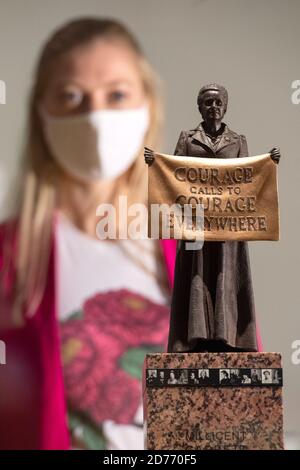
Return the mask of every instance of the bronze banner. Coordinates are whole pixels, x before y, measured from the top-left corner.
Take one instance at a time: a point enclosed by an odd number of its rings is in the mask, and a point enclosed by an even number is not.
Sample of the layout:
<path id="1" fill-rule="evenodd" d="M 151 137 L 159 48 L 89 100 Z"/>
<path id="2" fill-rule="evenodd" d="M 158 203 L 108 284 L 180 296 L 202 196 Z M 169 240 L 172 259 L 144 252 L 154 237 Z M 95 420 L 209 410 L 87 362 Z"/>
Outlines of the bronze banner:
<path id="1" fill-rule="evenodd" d="M 178 222 L 178 217 L 171 213 L 168 219 L 169 238 L 180 238 L 186 240 L 192 240 L 192 234 L 204 229 L 204 240 L 209 241 L 242 240 L 279 240 L 278 192 L 277 187 L 277 165 L 271 158 L 269 154 L 243 158 L 224 159 L 212 158 L 200 158 L 185 156 L 176 156 L 156 153 L 153 164 L 148 167 L 148 236 L 153 237 L 153 227 L 156 223 L 150 206 L 163 204 L 183 209 L 184 205 L 188 205 L 193 208 L 189 225 L 180 222 L 182 230 L 180 237 L 176 236 L 174 227 Z M 197 225 L 195 215 L 197 205 L 203 207 L 204 214 L 202 229 Z M 162 230 L 162 221 L 160 217 L 159 222 L 159 238 L 164 238 Z"/>

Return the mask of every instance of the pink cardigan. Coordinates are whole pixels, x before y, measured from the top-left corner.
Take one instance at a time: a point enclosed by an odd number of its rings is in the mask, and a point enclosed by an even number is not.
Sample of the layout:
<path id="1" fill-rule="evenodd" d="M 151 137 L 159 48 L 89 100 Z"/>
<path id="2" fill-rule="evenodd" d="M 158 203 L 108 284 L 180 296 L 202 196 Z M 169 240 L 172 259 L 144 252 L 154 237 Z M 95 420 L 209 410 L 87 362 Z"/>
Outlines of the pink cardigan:
<path id="1" fill-rule="evenodd" d="M 69 449 L 69 437 L 66 420 L 66 407 L 65 403 L 59 340 L 55 300 L 55 266 L 56 258 L 55 229 L 54 225 L 47 283 L 42 301 L 35 315 L 27 322 L 26 326 L 20 329 L 0 331 L 0 339 L 6 342 L 7 365 L 0 367 L 0 384 L 1 396 L 9 398 L 0 400 L 0 449 Z M 176 240 L 161 240 L 160 242 L 171 288 L 173 281 L 176 252 Z M 5 225 L 1 225 L 0 230 L 0 270 L 3 264 L 3 240 Z M 9 314 L 9 307 L 1 304 L 1 315 Z M 13 273 L 9 272 L 7 280 L 8 285 L 13 284 Z M 259 350 L 261 350 L 261 342 L 258 334 Z M 22 370 L 26 370 L 26 377 L 22 377 Z"/>

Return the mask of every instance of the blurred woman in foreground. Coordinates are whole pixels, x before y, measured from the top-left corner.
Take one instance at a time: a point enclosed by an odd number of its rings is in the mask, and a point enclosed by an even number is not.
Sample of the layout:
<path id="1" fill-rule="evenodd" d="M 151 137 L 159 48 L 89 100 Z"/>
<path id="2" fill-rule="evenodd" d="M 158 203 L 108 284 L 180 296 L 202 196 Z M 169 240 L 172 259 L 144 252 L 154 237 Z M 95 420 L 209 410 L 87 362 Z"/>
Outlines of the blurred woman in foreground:
<path id="1" fill-rule="evenodd" d="M 161 125 L 161 107 L 155 75 L 132 34 L 119 22 L 103 19 L 79 19 L 64 25 L 51 36 L 43 48 L 37 67 L 29 107 L 28 135 L 22 192 L 17 217 L 1 225 L 0 243 L 1 292 L 0 297 L 0 335 L 7 348 L 7 363 L 0 371 L 1 396 L 0 400 L 1 448 L 66 449 L 69 445 L 86 448 L 142 449 L 141 376 L 144 353 L 163 349 L 167 342 L 169 305 L 175 252 L 175 241 L 161 240 L 98 240 L 96 236 L 96 207 L 102 203 L 110 203 L 118 209 L 118 196 L 127 196 L 127 205 L 137 202 L 146 203 L 147 177 L 143 156 L 144 145 L 157 148 Z"/>

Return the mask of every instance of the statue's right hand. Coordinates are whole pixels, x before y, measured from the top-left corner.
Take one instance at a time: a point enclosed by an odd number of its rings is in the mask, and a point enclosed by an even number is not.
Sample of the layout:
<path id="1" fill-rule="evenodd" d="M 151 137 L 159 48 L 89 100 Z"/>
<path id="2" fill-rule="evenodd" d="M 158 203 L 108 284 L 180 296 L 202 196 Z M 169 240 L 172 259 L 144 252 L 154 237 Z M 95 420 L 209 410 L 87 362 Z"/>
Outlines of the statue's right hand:
<path id="1" fill-rule="evenodd" d="M 153 163 L 155 158 L 154 153 L 154 151 L 146 147 L 144 147 L 144 158 L 147 165 L 151 166 Z"/>

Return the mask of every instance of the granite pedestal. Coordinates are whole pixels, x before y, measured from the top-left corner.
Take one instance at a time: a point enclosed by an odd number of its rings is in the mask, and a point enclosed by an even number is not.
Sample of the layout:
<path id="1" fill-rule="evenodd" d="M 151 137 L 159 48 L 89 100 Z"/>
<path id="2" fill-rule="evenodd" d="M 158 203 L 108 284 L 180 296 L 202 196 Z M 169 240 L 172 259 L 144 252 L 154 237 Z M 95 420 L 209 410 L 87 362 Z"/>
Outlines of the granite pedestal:
<path id="1" fill-rule="evenodd" d="M 151 450 L 192 450 L 201 449 L 256 450 L 283 449 L 282 382 L 281 355 L 277 353 L 163 353 L 147 355 L 145 361 L 143 388 L 144 408 L 145 448 Z"/>

